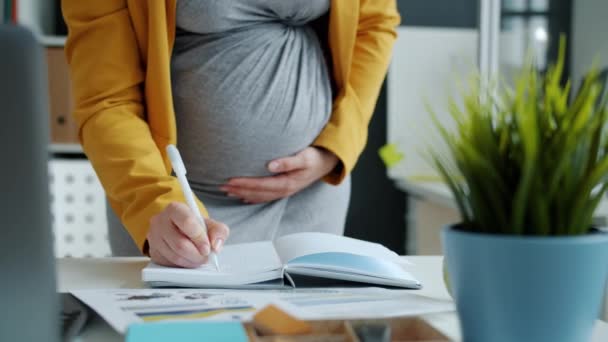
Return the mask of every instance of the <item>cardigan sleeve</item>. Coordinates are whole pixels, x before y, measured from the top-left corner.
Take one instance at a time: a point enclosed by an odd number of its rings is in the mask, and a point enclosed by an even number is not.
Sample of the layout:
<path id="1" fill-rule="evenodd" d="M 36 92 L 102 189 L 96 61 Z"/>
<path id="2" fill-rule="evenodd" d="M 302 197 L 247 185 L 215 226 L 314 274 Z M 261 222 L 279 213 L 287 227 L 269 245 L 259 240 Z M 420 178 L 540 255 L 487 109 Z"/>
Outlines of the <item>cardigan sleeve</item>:
<path id="1" fill-rule="evenodd" d="M 326 149 L 334 153 L 340 161 L 338 167 L 323 180 L 332 184 L 338 184 L 351 172 L 367 142 L 368 127 L 379 93 L 383 81 L 386 74 L 392 53 L 392 48 L 396 39 L 396 27 L 401 23 L 395 0 L 360 0 L 358 24 L 351 64 L 348 68 L 350 71 L 334 103 L 331 116 L 329 122 L 312 144 Z"/>
<path id="2" fill-rule="evenodd" d="M 143 89 L 145 77 L 142 58 L 133 26 L 125 0 L 106 0 L 100 1 L 62 0 L 62 11 L 69 30 L 65 50 L 69 66 L 75 104 L 73 115 L 79 129 L 79 137 L 85 153 L 92 164 L 101 182 L 112 207 L 141 251 L 145 253 L 146 239 L 150 218 L 161 211 L 171 202 L 184 200 L 177 181 L 166 167 L 161 151 L 169 141 L 154 134 L 147 123 Z M 200 210 L 206 215 L 204 208 L 199 201 Z"/>

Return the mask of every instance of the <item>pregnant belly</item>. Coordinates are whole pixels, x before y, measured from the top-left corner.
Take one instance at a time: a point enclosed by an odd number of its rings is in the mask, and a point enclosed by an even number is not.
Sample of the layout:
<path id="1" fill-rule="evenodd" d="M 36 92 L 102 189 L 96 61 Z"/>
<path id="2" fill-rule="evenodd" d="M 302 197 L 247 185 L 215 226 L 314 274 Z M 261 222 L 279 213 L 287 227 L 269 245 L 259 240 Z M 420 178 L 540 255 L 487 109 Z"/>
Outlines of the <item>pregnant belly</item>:
<path id="1" fill-rule="evenodd" d="M 314 33 L 302 28 L 283 29 L 260 32 L 248 40 L 231 37 L 230 41 L 239 41 L 238 46 L 229 48 L 219 46 L 222 40 L 205 40 L 200 44 L 194 44 L 190 41 L 187 50 L 174 53 L 172 60 L 172 76 L 174 103 L 177 122 L 178 146 L 188 169 L 188 177 L 196 191 L 217 192 L 217 187 L 233 177 L 270 175 L 266 167 L 271 160 L 295 154 L 311 144 L 328 121 L 331 109 L 331 91 L 323 56 Z"/>
<path id="2" fill-rule="evenodd" d="M 308 112 L 290 111 L 282 111 L 282 115 L 274 115 L 274 118 L 265 118 L 264 112 L 258 113 L 241 111 L 235 112 L 227 108 L 210 113 L 197 112 L 197 119 L 187 123 L 181 122 L 178 125 L 179 136 L 178 145 L 187 168 L 189 180 L 193 183 L 193 187 L 200 191 L 216 191 L 218 186 L 224 184 L 230 177 L 265 176 L 270 175 L 266 167 L 271 160 L 295 154 L 310 145 L 318 135 L 325 123 L 324 115 L 312 115 Z"/>

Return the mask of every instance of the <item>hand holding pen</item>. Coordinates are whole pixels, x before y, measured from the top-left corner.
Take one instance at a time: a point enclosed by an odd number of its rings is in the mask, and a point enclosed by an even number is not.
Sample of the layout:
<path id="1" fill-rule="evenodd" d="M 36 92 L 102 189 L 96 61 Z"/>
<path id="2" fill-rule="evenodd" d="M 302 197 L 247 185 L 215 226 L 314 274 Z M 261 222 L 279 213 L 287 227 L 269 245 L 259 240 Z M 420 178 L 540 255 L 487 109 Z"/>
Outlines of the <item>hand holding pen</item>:
<path id="1" fill-rule="evenodd" d="M 192 268 L 198 267 L 210 260 L 219 271 L 219 264 L 217 260 L 217 255 L 220 251 L 229 234 L 229 229 L 225 224 L 209 219 L 204 219 L 200 213 L 192 192 L 185 177 L 186 172 L 178 152 L 174 146 L 170 145 L 167 149 L 176 175 L 180 183 L 185 199 L 188 204 L 175 202 L 170 204 L 160 213 L 154 216 L 151 220 L 148 234 L 149 252 L 150 256 L 155 263 L 166 266 L 174 266 Z"/>

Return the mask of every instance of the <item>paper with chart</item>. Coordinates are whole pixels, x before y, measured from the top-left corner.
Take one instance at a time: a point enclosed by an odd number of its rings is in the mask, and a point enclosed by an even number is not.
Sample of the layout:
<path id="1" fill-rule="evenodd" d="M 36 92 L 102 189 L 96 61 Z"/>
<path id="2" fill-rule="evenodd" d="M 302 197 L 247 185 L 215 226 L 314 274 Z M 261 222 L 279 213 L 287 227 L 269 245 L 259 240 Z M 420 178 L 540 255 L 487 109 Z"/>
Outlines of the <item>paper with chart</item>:
<path id="1" fill-rule="evenodd" d="M 421 296 L 407 290 L 390 290 L 382 288 L 312 288 L 306 289 L 266 290 L 254 291 L 248 290 L 184 289 L 133 289 L 83 290 L 71 291 L 75 296 L 88 305 L 107 321 L 118 332 L 125 333 L 130 324 L 165 320 L 238 321 L 249 321 L 257 310 L 272 302 L 293 315 L 302 319 L 351 319 L 404 316 L 449 311 L 453 311 L 453 304 L 449 301 L 433 299 Z"/>
<path id="2" fill-rule="evenodd" d="M 382 288 L 353 288 L 351 289 L 312 289 L 296 291 L 291 290 L 281 298 L 281 302 L 287 304 L 283 307 L 299 318 L 308 320 L 327 319 L 362 319 L 407 316 L 450 311 L 454 310 L 454 304 L 450 301 L 435 299 L 418 295 L 411 291 L 405 290 L 389 290 Z"/>
<path id="3" fill-rule="evenodd" d="M 231 294 L 225 291 L 190 289 L 113 289 L 111 290 L 80 290 L 70 292 L 93 309 L 117 331 L 124 334 L 129 326 L 134 323 L 154 322 L 164 320 L 249 320 L 255 311 L 266 303 L 266 299 L 249 296 Z"/>

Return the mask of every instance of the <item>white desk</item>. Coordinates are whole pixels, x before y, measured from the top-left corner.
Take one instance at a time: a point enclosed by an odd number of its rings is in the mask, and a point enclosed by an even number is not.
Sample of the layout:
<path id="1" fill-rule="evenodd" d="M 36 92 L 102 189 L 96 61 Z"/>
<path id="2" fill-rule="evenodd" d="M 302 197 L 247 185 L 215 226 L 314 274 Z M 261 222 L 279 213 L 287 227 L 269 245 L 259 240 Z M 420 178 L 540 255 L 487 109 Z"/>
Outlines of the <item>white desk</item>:
<path id="1" fill-rule="evenodd" d="M 408 253 L 419 255 L 434 255 L 441 254 L 440 231 L 447 224 L 461 221 L 455 200 L 447 185 L 439 181 L 429 181 L 407 182 L 400 180 L 395 182 L 396 187 L 408 194 Z M 604 196 L 600 202 L 594 214 L 594 225 L 598 227 L 608 226 L 608 196 Z"/>
<path id="2" fill-rule="evenodd" d="M 440 238 L 441 229 L 445 226 L 461 220 L 453 197 L 447 186 L 440 182 L 401 182 L 396 182 L 398 188 L 408 193 L 408 221 L 407 225 L 408 245 L 407 253 L 419 255 L 434 255 L 442 253 Z M 608 197 L 605 196 L 598 206 L 594 215 L 594 220 L 597 226 L 608 226 Z M 607 284 L 601 317 L 604 321 L 608 321 L 608 284 Z"/>
<path id="3" fill-rule="evenodd" d="M 148 263 L 148 258 L 104 258 L 100 259 L 58 259 L 58 290 L 62 292 L 78 289 L 111 288 L 140 288 L 145 287 L 140 279 L 140 270 Z M 439 299 L 451 299 L 443 283 L 441 269 L 441 256 L 413 256 L 407 258 L 416 264 L 412 271 L 423 284 L 424 288 L 416 291 L 417 294 Z M 97 341 L 123 341 L 124 337 L 113 330 L 99 318 L 95 318 L 85 329 L 80 340 L 88 342 Z M 452 339 L 458 340 L 460 335 L 456 313 L 429 314 L 425 316 L 427 321 Z M 593 341 L 608 341 L 608 324 L 598 321 Z"/>

